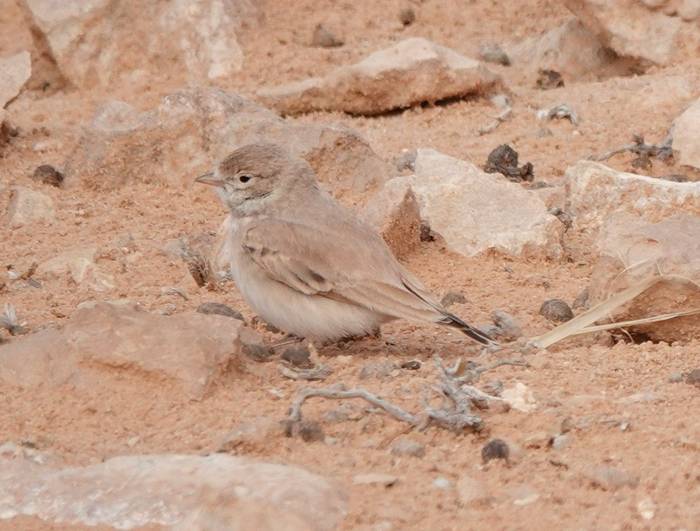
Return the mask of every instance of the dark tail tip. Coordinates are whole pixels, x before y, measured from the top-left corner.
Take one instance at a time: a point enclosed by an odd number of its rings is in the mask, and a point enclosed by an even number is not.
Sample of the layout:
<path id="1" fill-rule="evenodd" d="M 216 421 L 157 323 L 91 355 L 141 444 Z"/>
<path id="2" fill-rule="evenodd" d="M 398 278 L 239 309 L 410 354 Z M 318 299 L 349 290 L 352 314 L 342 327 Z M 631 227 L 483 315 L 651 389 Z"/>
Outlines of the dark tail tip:
<path id="1" fill-rule="evenodd" d="M 443 320 L 440 321 L 441 323 L 458 329 L 467 336 L 481 344 L 486 345 L 497 345 L 497 342 L 492 339 L 489 335 L 475 328 L 463 321 L 457 316 L 448 313 Z"/>

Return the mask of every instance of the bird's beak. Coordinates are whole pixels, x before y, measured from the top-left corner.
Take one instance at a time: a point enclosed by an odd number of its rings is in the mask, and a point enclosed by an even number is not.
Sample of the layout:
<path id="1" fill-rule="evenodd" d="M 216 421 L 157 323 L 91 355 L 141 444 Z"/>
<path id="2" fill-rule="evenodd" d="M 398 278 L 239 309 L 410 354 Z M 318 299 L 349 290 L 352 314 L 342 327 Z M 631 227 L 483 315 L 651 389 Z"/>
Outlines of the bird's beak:
<path id="1" fill-rule="evenodd" d="M 222 180 L 217 178 L 213 172 L 209 172 L 202 175 L 196 178 L 195 181 L 196 182 L 212 186 L 223 187 L 224 184 Z"/>

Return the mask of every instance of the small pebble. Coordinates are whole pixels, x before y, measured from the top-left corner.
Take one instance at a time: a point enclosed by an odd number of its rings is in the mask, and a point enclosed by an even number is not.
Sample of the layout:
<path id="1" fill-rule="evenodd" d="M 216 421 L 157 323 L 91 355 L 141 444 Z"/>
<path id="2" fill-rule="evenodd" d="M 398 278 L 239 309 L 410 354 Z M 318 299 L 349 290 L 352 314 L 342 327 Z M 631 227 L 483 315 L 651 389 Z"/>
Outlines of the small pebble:
<path id="1" fill-rule="evenodd" d="M 274 354 L 273 350 L 269 347 L 261 343 L 251 343 L 247 344 L 242 344 L 242 352 L 247 356 L 255 361 L 262 362 L 268 361 Z"/>
<path id="2" fill-rule="evenodd" d="M 446 308 L 455 304 L 463 304 L 467 302 L 466 297 L 461 293 L 454 291 L 450 291 L 445 294 L 441 300 L 441 305 Z"/>
<path id="3" fill-rule="evenodd" d="M 228 317 L 242 321 L 244 321 L 242 314 L 234 309 L 224 304 L 216 302 L 206 302 L 199 305 L 196 311 L 203 314 L 213 314 Z"/>
<path id="4" fill-rule="evenodd" d="M 451 488 L 452 484 L 451 483 L 448 479 L 441 476 L 440 476 L 433 481 L 433 486 L 442 490 L 446 490 L 450 488 Z"/>
<path id="5" fill-rule="evenodd" d="M 502 459 L 508 461 L 510 451 L 507 443 L 500 439 L 491 439 L 482 449 L 481 454 L 483 462 L 486 463 L 491 460 L 496 459 Z"/>
<path id="6" fill-rule="evenodd" d="M 321 426 L 318 422 L 302 420 L 301 422 L 290 422 L 287 427 L 286 432 L 286 436 L 299 437 L 305 442 L 317 442 L 325 440 L 325 435 Z"/>
<path id="7" fill-rule="evenodd" d="M 668 378 L 668 383 L 681 383 L 683 380 L 683 373 L 681 372 L 672 372 Z"/>
<path id="8" fill-rule="evenodd" d="M 550 299 L 543 302 L 538 313 L 548 320 L 554 322 L 564 322 L 568 321 L 574 317 L 572 310 L 566 302 L 560 299 Z"/>
<path id="9" fill-rule="evenodd" d="M 498 44 L 492 43 L 486 43 L 481 46 L 479 52 L 479 57 L 484 61 L 507 66 L 511 65 L 511 60 L 507 54 Z"/>
<path id="10" fill-rule="evenodd" d="M 56 187 L 61 187 L 64 180 L 64 175 L 53 167 L 54 166 L 46 164 L 38 166 L 34 171 L 32 178 L 44 184 Z"/>
<path id="11" fill-rule="evenodd" d="M 394 160 L 395 167 L 399 172 L 408 171 L 414 172 L 415 168 L 415 162 L 417 155 L 416 150 L 410 150 L 404 149 Z"/>
<path id="12" fill-rule="evenodd" d="M 465 506 L 472 505 L 476 505 L 486 503 L 492 499 L 486 487 L 482 481 L 468 476 L 462 476 L 458 481 L 456 486 L 458 498 L 460 503 Z"/>
<path id="13" fill-rule="evenodd" d="M 292 347 L 285 349 L 281 356 L 281 359 L 288 362 L 293 366 L 298 368 L 309 369 L 314 367 L 314 363 L 310 359 L 311 354 L 308 348 L 301 346 L 303 347 Z"/>
<path id="14" fill-rule="evenodd" d="M 498 329 L 498 333 L 497 336 L 508 341 L 513 341 L 523 336 L 522 330 L 516 319 L 507 312 L 500 310 L 493 311 L 491 316 L 494 323 Z"/>
<path id="15" fill-rule="evenodd" d="M 556 450 L 561 450 L 565 448 L 570 444 L 571 440 L 571 436 L 567 434 L 559 434 L 552 437 L 551 442 L 551 447 Z"/>
<path id="16" fill-rule="evenodd" d="M 694 369 L 687 374 L 685 380 L 687 384 L 694 385 L 700 387 L 700 369 Z"/>
<path id="17" fill-rule="evenodd" d="M 418 360 L 411 360 L 401 363 L 400 367 L 403 369 L 410 370 L 418 370 L 420 369 L 422 365 L 420 361 Z"/>
<path id="18" fill-rule="evenodd" d="M 574 300 L 572 304 L 572 309 L 587 309 L 589 306 L 589 289 L 585 288 Z"/>
<path id="19" fill-rule="evenodd" d="M 398 456 L 410 456 L 419 458 L 425 456 L 425 446 L 416 441 L 407 437 L 400 437 L 393 442 L 391 446 L 391 454 Z"/>
<path id="20" fill-rule="evenodd" d="M 538 78 L 536 82 L 536 87 L 540 89 L 545 90 L 562 87 L 564 86 L 564 81 L 560 73 L 554 70 L 546 69 L 540 69 L 538 74 Z"/>
<path id="21" fill-rule="evenodd" d="M 400 10 L 399 15 L 399 19 L 401 23 L 405 26 L 411 25 L 416 19 L 415 11 L 410 7 L 405 7 Z"/>
<path id="22" fill-rule="evenodd" d="M 391 374 L 396 368 L 395 363 L 388 361 L 378 361 L 376 362 L 371 362 L 364 365 L 361 369 L 358 376 L 360 380 L 364 380 L 372 378 L 380 379 L 384 379 L 390 376 Z"/>
<path id="23" fill-rule="evenodd" d="M 317 47 L 329 48 L 342 46 L 344 44 L 343 40 L 339 39 L 331 32 L 321 24 L 318 24 L 315 28 L 312 38 L 311 45 Z"/>

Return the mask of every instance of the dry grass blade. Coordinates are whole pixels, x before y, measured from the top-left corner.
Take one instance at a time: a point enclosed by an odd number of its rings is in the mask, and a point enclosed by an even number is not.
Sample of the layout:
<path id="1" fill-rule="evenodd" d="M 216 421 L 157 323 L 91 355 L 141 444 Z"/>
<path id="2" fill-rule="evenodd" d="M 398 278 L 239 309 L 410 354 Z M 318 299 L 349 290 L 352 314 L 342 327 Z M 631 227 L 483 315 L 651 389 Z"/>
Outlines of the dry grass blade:
<path id="1" fill-rule="evenodd" d="M 284 377 L 295 380 L 318 381 L 324 380 L 333 373 L 332 369 L 324 365 L 318 365 L 310 369 L 294 369 L 281 364 L 280 363 L 279 370 Z"/>
<path id="2" fill-rule="evenodd" d="M 592 326 L 587 327 L 570 335 L 576 335 L 622 328 L 631 326 L 635 326 L 668 320 L 676 318 L 700 314 L 700 308 L 692 310 L 675 312 L 654 316 L 632 320 L 624 321 Z"/>
<path id="3" fill-rule="evenodd" d="M 651 287 L 662 281 L 671 281 L 685 283 L 689 282 L 694 283 L 688 279 L 673 275 L 655 275 L 641 281 L 614 295 L 607 300 L 597 305 L 580 315 L 544 334 L 531 339 L 529 343 L 538 348 L 546 348 L 570 336 L 648 323 L 661 321 L 697 313 L 699 310 L 692 310 L 682 311 L 630 321 L 593 326 L 589 326 L 597 321 L 612 314 L 614 310 L 632 300 Z"/>

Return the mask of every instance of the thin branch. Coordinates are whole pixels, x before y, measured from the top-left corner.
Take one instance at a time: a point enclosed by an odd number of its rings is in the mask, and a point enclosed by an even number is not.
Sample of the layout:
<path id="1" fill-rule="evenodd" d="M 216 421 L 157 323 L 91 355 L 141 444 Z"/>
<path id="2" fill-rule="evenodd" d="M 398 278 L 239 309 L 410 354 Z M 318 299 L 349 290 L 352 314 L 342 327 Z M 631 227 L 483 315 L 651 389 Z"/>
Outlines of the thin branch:
<path id="1" fill-rule="evenodd" d="M 364 400 L 375 406 L 380 408 L 396 419 L 410 424 L 417 427 L 421 422 L 418 417 L 406 411 L 363 389 L 353 389 L 347 390 L 344 385 L 340 384 L 326 388 L 306 388 L 299 391 L 290 408 L 288 419 L 293 422 L 300 422 L 302 418 L 302 414 L 301 410 L 305 401 L 313 397 L 320 397 L 334 399 L 352 399 L 359 398 Z"/>

